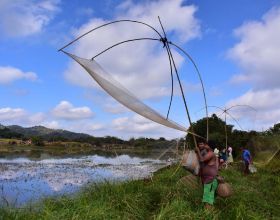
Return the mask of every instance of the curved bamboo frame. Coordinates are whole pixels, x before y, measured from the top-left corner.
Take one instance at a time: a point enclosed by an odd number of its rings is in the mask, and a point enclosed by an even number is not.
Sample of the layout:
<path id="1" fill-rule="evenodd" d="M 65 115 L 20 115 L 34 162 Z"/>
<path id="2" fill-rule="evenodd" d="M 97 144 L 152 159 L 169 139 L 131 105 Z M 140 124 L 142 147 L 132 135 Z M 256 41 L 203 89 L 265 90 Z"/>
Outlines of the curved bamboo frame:
<path id="1" fill-rule="evenodd" d="M 197 149 L 197 145 L 195 136 L 199 136 L 193 132 L 192 123 L 187 104 L 185 96 L 181 82 L 175 62 L 170 48 L 170 44 L 177 48 L 182 52 L 190 59 L 193 64 L 194 65 L 199 77 L 202 86 L 205 104 L 206 110 L 206 116 L 208 120 L 208 113 L 207 104 L 204 86 L 201 75 L 197 67 L 197 66 L 189 54 L 180 47 L 173 43 L 168 41 L 167 38 L 166 33 L 160 19 L 160 17 L 158 17 L 162 30 L 164 34 L 164 38 L 155 28 L 148 24 L 140 21 L 126 19 L 109 22 L 94 28 L 79 36 L 75 39 L 58 50 L 58 51 L 62 51 L 67 47 L 71 45 L 88 34 L 96 30 L 112 24 L 123 22 L 128 22 L 140 24 L 144 25 L 149 28 L 156 32 L 159 37 L 159 39 L 155 38 L 139 38 L 131 39 L 124 41 L 122 41 L 107 48 L 99 53 L 93 57 L 91 58 L 93 59 L 113 48 L 124 43 L 130 42 L 134 41 L 147 40 L 159 41 L 163 43 L 164 48 L 166 48 L 166 50 L 169 60 L 170 69 L 172 85 L 170 100 L 167 115 L 167 120 L 169 115 L 169 114 L 172 103 L 174 90 L 173 72 L 173 68 L 174 68 L 178 82 L 179 82 L 180 89 L 187 115 L 190 126 L 190 132 L 187 132 L 193 135 L 195 146 Z M 207 141 L 208 139 L 208 132 L 209 128 L 208 127 L 208 122 L 207 125 Z"/>
<path id="2" fill-rule="evenodd" d="M 243 130 L 240 124 L 236 118 L 232 116 L 233 115 L 229 113 L 229 110 L 233 109 L 231 108 L 240 107 L 248 107 L 255 111 L 257 111 L 256 109 L 249 105 L 248 105 L 236 104 L 238 105 L 234 105 L 227 108 L 226 107 L 224 108 L 218 106 L 212 105 L 206 107 L 214 108 L 218 109 L 222 111 L 222 113 L 218 116 L 216 117 L 219 117 L 224 114 L 225 116 L 225 130 L 226 144 L 225 142 L 226 146 L 226 151 L 227 149 L 228 142 L 227 129 L 227 117 L 226 117 L 227 115 L 231 117 L 234 120 L 241 130 Z M 205 108 L 205 107 L 199 110 L 200 111 Z"/>
<path id="3" fill-rule="evenodd" d="M 206 111 L 207 127 L 207 132 L 206 139 L 208 142 L 209 138 L 209 121 L 208 119 L 209 117 L 207 103 L 206 94 L 204 84 L 202 78 L 202 76 L 198 68 L 198 67 L 191 56 L 183 49 L 179 46 L 174 43 L 171 42 L 169 43 L 178 49 L 185 55 L 187 56 L 190 61 L 191 61 L 195 68 L 199 78 L 202 88 L 204 100 L 205 107 Z"/>

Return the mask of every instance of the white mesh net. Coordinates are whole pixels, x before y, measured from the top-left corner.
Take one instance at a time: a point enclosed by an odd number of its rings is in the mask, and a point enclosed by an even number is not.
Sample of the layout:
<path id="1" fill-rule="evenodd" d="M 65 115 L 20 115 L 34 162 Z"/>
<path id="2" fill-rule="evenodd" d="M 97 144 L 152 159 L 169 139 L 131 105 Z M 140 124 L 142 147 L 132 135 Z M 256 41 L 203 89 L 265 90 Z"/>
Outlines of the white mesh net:
<path id="1" fill-rule="evenodd" d="M 171 128 L 185 132 L 187 132 L 187 128 L 184 127 L 170 120 L 168 120 L 163 116 L 145 104 L 118 82 L 109 74 L 94 60 L 90 60 L 82 58 L 66 52 L 64 52 L 72 58 L 82 66 L 105 91 L 119 102 L 131 110 L 146 118 L 151 120 L 155 122 Z"/>

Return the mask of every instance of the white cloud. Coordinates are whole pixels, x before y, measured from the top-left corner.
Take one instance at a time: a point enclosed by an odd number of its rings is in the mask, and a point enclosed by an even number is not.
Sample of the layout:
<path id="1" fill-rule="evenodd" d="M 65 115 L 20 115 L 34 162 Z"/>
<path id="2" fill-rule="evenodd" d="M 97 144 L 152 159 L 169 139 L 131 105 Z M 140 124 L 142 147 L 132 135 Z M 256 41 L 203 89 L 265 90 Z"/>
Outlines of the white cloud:
<path id="1" fill-rule="evenodd" d="M 23 72 L 22 70 L 9 66 L 0 66 L 0 84 L 7 84 L 17 80 L 24 79 L 33 81 L 37 80 L 38 77 L 37 76 L 34 72 Z"/>
<path id="2" fill-rule="evenodd" d="M 236 99 L 229 102 L 228 105 L 229 106 L 240 104 L 246 104 L 251 106 L 259 110 L 272 109 L 274 109 L 280 106 L 280 96 L 280 88 L 278 89 L 271 89 L 255 91 L 251 90 Z"/>
<path id="3" fill-rule="evenodd" d="M 31 114 L 29 115 L 28 120 L 28 124 L 33 125 L 38 125 L 44 121 L 47 117 L 45 113 L 39 112 L 40 113 Z"/>
<path id="4" fill-rule="evenodd" d="M 50 22 L 56 12 L 59 10 L 58 6 L 59 0 L 38 0 L 40 1 L 32 0 L 12 0 L 14 1 L 6 0 L 0 0 L 0 31 L 2 28 L 2 33 L 9 36 L 15 37 L 22 36 L 26 36 L 38 33 Z"/>
<path id="5" fill-rule="evenodd" d="M 64 127 L 64 129 L 80 133 L 85 133 L 90 134 L 95 136 L 101 132 L 104 132 L 103 135 L 109 135 L 109 134 L 105 132 L 109 132 L 106 130 L 106 126 L 102 123 L 95 122 L 91 120 L 86 120 L 88 121 L 84 121 L 81 123 L 77 122 L 73 123 L 68 123 L 63 125 L 59 125 Z"/>
<path id="6" fill-rule="evenodd" d="M 228 51 L 229 57 L 233 59 L 241 68 L 241 74 L 235 75 L 231 80 L 231 82 L 238 83 L 246 83 L 252 86 L 252 88 L 244 94 L 227 102 L 227 106 L 242 104 L 249 105 L 257 109 L 256 118 L 254 112 L 249 108 L 243 107 L 234 109 L 233 113 L 239 120 L 247 120 L 247 124 L 255 125 L 253 128 L 257 130 L 265 129 L 271 126 L 275 123 L 279 122 L 280 118 L 280 67 L 279 56 L 280 58 L 280 8 L 273 8 L 263 16 L 261 21 L 252 21 L 244 24 L 235 30 L 236 35 L 241 40 Z M 251 122 L 255 120 L 255 124 Z"/>
<path id="7" fill-rule="evenodd" d="M 163 126 L 144 118 L 144 117 L 137 115 L 135 115 L 131 117 L 123 117 L 117 118 L 112 121 L 112 125 L 113 129 L 119 131 L 122 136 L 122 137 L 127 138 L 133 136 L 140 137 L 138 136 L 154 137 L 158 137 L 163 136 L 167 138 L 175 138 L 180 137 L 185 135 L 185 133 L 169 128 L 167 128 Z"/>
<path id="8" fill-rule="evenodd" d="M 5 108 L 0 108 L 0 123 L 2 123 L 6 125 L 14 125 L 12 124 L 27 126 L 32 126 L 41 124 L 45 119 L 46 115 L 43 113 L 36 113 L 34 114 L 30 113 L 24 109 L 23 108 L 19 108 L 3 107 Z"/>
<path id="9" fill-rule="evenodd" d="M 141 132 L 139 133 L 146 132 L 154 131 L 160 126 L 140 116 L 136 115 L 135 116 L 131 118 L 127 117 L 123 117 L 115 119 L 114 118 L 112 125 L 113 123 L 114 128 L 115 128 L 120 131 L 133 132 L 131 133 L 137 132 Z"/>
<path id="10" fill-rule="evenodd" d="M 280 84 L 280 64 L 279 60 L 280 54 L 280 8 L 274 8 L 263 16 L 261 21 L 252 21 L 244 24 L 235 31 L 236 36 L 240 38 L 240 41 L 232 48 L 228 52 L 229 57 L 238 63 L 242 69 L 242 73 L 233 77 L 232 81 L 237 82 L 241 82 L 252 83 L 255 89 L 277 88 Z"/>
<path id="11" fill-rule="evenodd" d="M 4 108 L 0 108 L 0 119 L 1 123 L 3 121 L 13 120 L 21 118 L 24 116 L 26 116 L 26 113 L 24 109 L 20 108 L 14 108 L 6 107 Z"/>
<path id="12" fill-rule="evenodd" d="M 53 120 L 51 121 L 45 121 L 42 123 L 40 124 L 43 126 L 48 127 L 46 128 L 57 129 L 61 129 L 62 128 L 58 121 Z"/>
<path id="13" fill-rule="evenodd" d="M 91 119 L 71 120 L 64 120 L 64 117 L 60 118 L 53 117 L 53 114 L 39 112 L 37 113 L 31 113 L 21 108 L 11 108 L 7 107 L 5 108 L 0 108 L 0 118 L 1 124 L 8 125 L 18 125 L 28 127 L 39 125 L 54 129 L 62 129 L 80 133 L 86 133 L 95 136 L 108 136 L 106 135 L 116 136 L 121 138 L 128 139 L 132 137 L 138 137 L 142 136 L 156 138 L 162 136 L 168 139 L 182 137 L 186 134 L 186 133 L 171 129 L 150 121 L 146 119 L 141 116 L 137 115 L 126 117 L 121 117 L 114 119 L 110 122 L 104 123 L 105 122 L 100 123 Z"/>
<path id="14" fill-rule="evenodd" d="M 240 104 L 248 105 L 256 109 L 257 111 L 252 110 L 250 107 L 236 107 L 231 110 L 233 115 L 239 120 L 244 120 L 245 118 L 250 121 L 251 121 L 251 125 L 255 125 L 256 129 L 267 128 L 280 121 L 280 99 L 276 97 L 280 97 L 280 88 L 278 89 L 271 89 L 255 91 L 251 90 L 247 92 L 239 97 L 229 101 L 226 106 L 232 106 Z"/>
<path id="15" fill-rule="evenodd" d="M 116 102 L 109 100 L 108 101 L 104 106 L 104 110 L 107 112 L 114 114 L 118 114 L 125 113 L 129 111 L 127 108 L 120 104 Z"/>
<path id="16" fill-rule="evenodd" d="M 104 124 L 93 121 L 89 118 L 85 118 L 85 114 L 88 117 L 92 116 L 92 112 L 86 107 L 74 108 L 69 102 L 63 101 L 55 107 L 56 111 L 55 112 L 59 117 L 54 116 L 53 114 L 40 112 L 35 113 L 31 113 L 26 110 L 22 108 L 9 108 L 11 107 L 0 108 L 0 123 L 6 125 L 18 125 L 26 127 L 36 126 L 40 125 L 44 126 L 48 128 L 57 129 L 62 129 L 80 133 L 86 133 L 95 135 L 96 131 L 100 131 L 104 130 L 103 135 L 108 135 L 104 129 L 106 128 Z M 77 119 L 75 120 L 68 120 L 70 119 Z M 82 114 L 83 116 L 78 115 Z"/>
<path id="17" fill-rule="evenodd" d="M 141 98 L 150 98 L 166 96 L 170 96 L 170 82 L 169 63 L 167 55 L 159 42 L 138 41 L 140 42 L 132 42 L 119 46 L 104 54 L 98 57 L 98 62 L 110 73 L 128 89 Z M 126 2 L 119 6 L 113 20 L 128 18 L 146 22 L 160 29 L 157 16 L 162 14 L 162 19 L 167 32 L 173 36 L 173 39 L 179 39 L 182 43 L 199 36 L 200 32 L 199 22 L 195 19 L 194 14 L 197 8 L 192 5 L 187 6 L 182 4 L 182 0 L 169 1 L 165 0 L 163 1 L 136 3 Z M 77 42 L 74 48 L 74 53 L 82 57 L 89 58 L 106 48 L 117 42 L 133 38 L 146 37 L 152 37 L 159 38 L 156 34 L 148 28 L 139 24 L 123 23 L 110 26 L 89 35 Z M 70 82 L 79 86 L 96 88 L 96 85 L 87 73 L 77 64 L 72 61 L 65 73 L 65 78 Z M 98 18 L 94 18 L 75 31 L 75 37 L 91 29 L 108 21 Z M 174 56 L 179 68 L 182 63 L 183 59 L 178 53 L 174 52 Z"/>
<path id="18" fill-rule="evenodd" d="M 93 115 L 93 113 L 90 108 L 85 106 L 81 107 L 74 107 L 70 102 L 66 101 L 62 101 L 51 111 L 53 116 L 57 118 L 69 120 L 73 120 L 91 118 Z"/>

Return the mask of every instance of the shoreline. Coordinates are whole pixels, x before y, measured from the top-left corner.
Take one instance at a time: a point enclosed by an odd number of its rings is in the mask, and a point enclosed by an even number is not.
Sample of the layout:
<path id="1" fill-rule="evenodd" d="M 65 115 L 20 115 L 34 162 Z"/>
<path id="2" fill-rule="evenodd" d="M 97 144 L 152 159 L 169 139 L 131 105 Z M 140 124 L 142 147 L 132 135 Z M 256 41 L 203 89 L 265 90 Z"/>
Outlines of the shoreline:
<path id="1" fill-rule="evenodd" d="M 94 154 L 85 156 L 77 157 L 58 158 L 50 157 L 41 158 L 36 160 L 21 157 L 13 159 L 0 159 L 0 169 L 1 173 L 0 180 L 0 185 L 3 189 L 0 193 L 0 200 L 2 204 L 5 201 L 15 207 L 20 207 L 30 201 L 34 202 L 48 196 L 67 194 L 77 191 L 81 188 L 88 184 L 109 181 L 124 181 L 128 179 L 140 179 L 152 175 L 152 173 L 165 165 L 165 160 L 158 160 L 148 157 L 141 158 L 123 154 L 118 156 L 114 155 L 111 157 Z"/>
<path id="2" fill-rule="evenodd" d="M 152 178 L 128 181 L 120 183 L 110 183 L 94 184 L 87 186 L 74 195 L 55 198 L 49 198 L 38 204 L 36 208 L 19 209 L 7 208 L 0 210 L 0 216 L 4 219 L 26 219 L 30 220 L 35 219 L 205 219 L 205 215 L 209 219 L 249 219 L 253 218 L 260 219 L 275 219 L 280 218 L 279 208 L 280 182 L 280 177 L 266 170 L 260 170 L 258 173 L 244 177 L 239 170 L 233 167 L 222 171 L 222 174 L 229 183 L 233 186 L 234 192 L 233 196 L 227 199 L 217 198 L 214 211 L 209 212 L 203 208 L 201 202 L 202 188 L 195 190 L 187 186 L 179 180 L 188 173 L 182 168 L 178 169 L 176 173 L 177 165 L 174 166 L 162 168 L 155 172 Z"/>

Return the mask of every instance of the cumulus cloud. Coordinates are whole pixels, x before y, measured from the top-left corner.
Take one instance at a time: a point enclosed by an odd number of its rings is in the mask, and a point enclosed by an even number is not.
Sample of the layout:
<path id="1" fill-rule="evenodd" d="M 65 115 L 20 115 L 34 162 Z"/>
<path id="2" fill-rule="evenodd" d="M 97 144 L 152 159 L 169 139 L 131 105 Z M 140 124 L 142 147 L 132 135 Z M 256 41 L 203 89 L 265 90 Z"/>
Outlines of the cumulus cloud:
<path id="1" fill-rule="evenodd" d="M 106 131 L 106 126 L 105 124 L 90 120 L 87 120 L 87 121 L 71 123 L 66 124 L 62 125 L 60 125 L 64 127 L 64 129 L 77 132 L 80 133 L 85 133 L 93 135 L 95 135 L 95 136 L 100 134 L 100 132 L 103 132 L 103 135 L 111 135 L 107 133 L 108 131 L 107 129 Z"/>
<path id="2" fill-rule="evenodd" d="M 250 106 L 256 109 L 255 111 L 248 107 L 243 107 L 232 109 L 233 113 L 236 118 L 241 120 L 245 118 L 255 122 L 259 129 L 265 127 L 267 128 L 275 123 L 280 122 L 280 99 L 276 97 L 280 97 L 280 89 L 270 89 L 255 91 L 251 90 L 242 95 L 241 96 L 229 101 L 226 106 L 232 106 L 240 104 L 245 104 Z"/>
<path id="3" fill-rule="evenodd" d="M 53 116 L 57 118 L 68 120 L 73 120 L 91 118 L 93 115 L 93 113 L 90 108 L 85 106 L 81 107 L 74 107 L 70 102 L 66 101 L 62 101 L 51 111 Z"/>
<path id="4" fill-rule="evenodd" d="M 60 0 L 12 0 L 14 1 L 6 0 L 0 0 L 0 28 L 5 35 L 15 37 L 32 35 L 38 33 L 50 22 L 54 15 L 59 9 L 58 6 Z"/>
<path id="5" fill-rule="evenodd" d="M 17 80 L 24 79 L 28 80 L 33 81 L 37 80 L 38 77 L 37 76 L 34 72 L 24 72 L 21 70 L 14 67 L 8 66 L 0 66 L 0 84 L 7 84 Z"/>
<path id="6" fill-rule="evenodd" d="M 263 16 L 261 21 L 252 21 L 244 24 L 235 30 L 235 35 L 241 40 L 235 46 L 228 51 L 229 57 L 236 61 L 241 68 L 242 73 L 233 77 L 232 81 L 237 82 L 244 82 L 253 84 L 254 89 L 278 88 L 280 84 L 280 61 L 279 63 L 280 51 L 279 49 L 280 45 L 280 8 L 274 8 Z"/>
<path id="7" fill-rule="evenodd" d="M 21 118 L 26 115 L 26 113 L 24 109 L 20 108 L 13 108 L 7 107 L 5 108 L 0 108 L 0 121 L 4 121 L 13 120 Z"/>
<path id="8" fill-rule="evenodd" d="M 165 127 L 149 120 L 141 116 L 137 115 L 134 115 L 130 117 L 121 117 L 117 118 L 112 121 L 112 126 L 113 128 L 121 133 L 123 137 L 128 138 L 135 135 L 138 136 L 156 137 L 163 136 L 167 138 L 173 138 L 183 136 L 185 133 Z"/>
<path id="9" fill-rule="evenodd" d="M 40 113 L 30 114 L 29 114 L 28 118 L 27 116 L 28 124 L 33 125 L 39 125 L 41 123 L 45 120 L 46 120 L 47 117 L 45 113 L 39 112 Z"/>
<path id="10" fill-rule="evenodd" d="M 38 113 L 33 113 L 35 114 L 30 113 L 24 109 L 23 108 L 19 108 L 3 107 L 4 108 L 0 108 L 0 123 L 7 125 L 14 125 L 12 124 L 27 126 L 32 126 L 41 124 L 44 120 L 45 120 L 46 116 L 45 114 L 40 112 Z"/>
<path id="11" fill-rule="evenodd" d="M 107 102 L 104 106 L 104 110 L 109 113 L 115 114 L 119 114 L 128 112 L 129 110 L 127 108 L 120 104 L 112 101 L 112 102 L 111 101 Z"/>
<path id="12" fill-rule="evenodd" d="M 117 130 L 129 132 L 146 132 L 155 131 L 158 127 L 158 125 L 140 116 L 136 115 L 135 116 L 131 118 L 127 117 L 123 117 L 119 118 L 113 120 L 113 125 Z"/>
<path id="13" fill-rule="evenodd" d="M 280 96 L 280 88 L 278 89 L 273 89 L 261 90 L 257 91 L 251 90 L 247 92 L 241 96 L 236 99 L 229 102 L 228 105 L 230 106 L 242 103 L 247 104 L 256 108 L 260 110 L 269 109 L 274 109 L 280 106 L 280 98 L 276 98 Z"/>
<path id="14" fill-rule="evenodd" d="M 99 57 L 97 61 L 110 73 L 128 89 L 141 98 L 150 98 L 168 96 L 170 95 L 170 82 L 169 63 L 167 55 L 161 44 L 157 42 L 142 41 L 140 42 L 132 42 L 115 48 Z M 174 40 L 178 40 L 182 42 L 186 42 L 200 35 L 200 26 L 198 21 L 194 16 L 197 9 L 192 5 L 183 5 L 183 0 L 178 0 L 170 1 L 164 0 L 151 2 L 134 3 L 127 1 L 118 7 L 113 20 L 129 18 L 146 22 L 161 30 L 156 16 L 162 15 L 163 22 L 167 32 L 172 35 Z M 75 44 L 73 53 L 85 58 L 89 58 L 106 48 L 117 42 L 129 39 L 143 37 L 159 37 L 150 29 L 141 25 L 126 23 L 122 23 L 99 30 L 95 33 L 86 36 Z M 87 73 L 78 65 L 72 61 L 65 73 L 65 78 L 70 82 L 79 86 L 97 88 L 97 86 Z M 87 23 L 76 29 L 75 37 L 93 28 L 110 21 L 99 18 L 93 18 Z M 174 56 L 179 67 L 182 63 L 183 59 L 178 53 L 174 52 Z"/>
<path id="15" fill-rule="evenodd" d="M 89 108 L 85 107 L 74 108 L 70 103 L 66 101 L 62 101 L 55 107 L 55 114 L 59 114 L 57 116 L 53 115 L 54 112 L 50 112 L 44 113 L 42 112 L 32 113 L 22 108 L 9 108 L 11 107 L 0 108 L 0 123 L 4 125 L 18 125 L 26 127 L 36 126 L 40 125 L 44 126 L 48 128 L 57 129 L 62 129 L 82 133 L 86 133 L 95 135 L 97 131 L 105 130 L 101 135 L 109 135 L 105 129 L 105 124 L 94 121 L 89 118 L 85 118 L 85 114 L 88 117 L 92 116 L 92 113 Z M 79 114 L 83 114 L 82 118 Z"/>
<path id="16" fill-rule="evenodd" d="M 232 78 L 232 82 L 239 83 L 245 83 L 249 84 L 253 87 L 244 94 L 231 100 L 226 104 L 229 106 L 237 104 L 247 104 L 257 109 L 256 125 L 256 129 L 267 128 L 280 121 L 280 99 L 278 98 L 280 95 L 280 63 L 279 61 L 280 53 L 279 49 L 280 45 L 280 8 L 273 8 L 262 17 L 261 21 L 252 21 L 244 24 L 235 30 L 236 36 L 240 38 L 240 41 L 229 50 L 228 54 L 241 68 L 241 74 L 236 75 Z M 252 111 L 248 108 L 234 109 L 238 118 L 252 118 Z"/>
<path id="17" fill-rule="evenodd" d="M 111 121 L 107 122 L 100 122 L 93 120 L 89 118 L 82 118 L 74 120 L 68 120 L 69 116 L 67 116 L 67 120 L 65 120 L 65 117 L 57 118 L 51 113 L 44 113 L 40 112 L 36 113 L 31 113 L 24 109 L 20 108 L 12 108 L 6 107 L 4 108 L 0 108 L 0 118 L 1 124 L 6 125 L 18 125 L 28 127 L 40 125 L 44 126 L 48 128 L 57 129 L 62 129 L 80 133 L 85 133 L 96 136 L 108 136 L 106 135 L 117 136 L 126 139 L 133 137 L 145 136 L 148 137 L 157 138 L 163 136 L 168 139 L 181 137 L 185 135 L 185 133 L 165 127 L 156 123 L 150 121 L 146 119 L 141 116 L 137 115 L 116 118 Z M 70 103 L 63 100 L 58 106 L 62 103 Z M 68 104 L 65 106 L 69 106 Z"/>
<path id="18" fill-rule="evenodd" d="M 47 127 L 47 128 L 56 129 L 61 129 L 62 127 L 59 123 L 58 121 L 53 120 L 51 121 L 45 121 L 41 123 L 41 125 Z"/>

